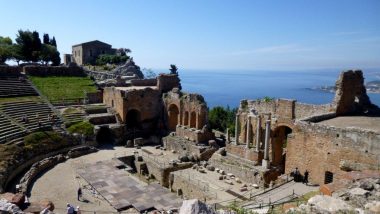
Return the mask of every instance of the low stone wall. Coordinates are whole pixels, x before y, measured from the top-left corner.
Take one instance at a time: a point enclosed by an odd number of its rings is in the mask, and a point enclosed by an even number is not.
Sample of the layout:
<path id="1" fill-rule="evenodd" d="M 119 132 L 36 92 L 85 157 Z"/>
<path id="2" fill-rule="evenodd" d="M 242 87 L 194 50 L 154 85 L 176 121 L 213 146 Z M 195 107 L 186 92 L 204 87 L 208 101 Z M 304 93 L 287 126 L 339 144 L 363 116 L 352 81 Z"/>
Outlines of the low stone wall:
<path id="1" fill-rule="evenodd" d="M 131 81 L 131 85 L 134 86 L 156 86 L 157 84 L 157 79 L 134 79 L 132 80 Z"/>
<path id="2" fill-rule="evenodd" d="M 207 193 L 207 187 L 203 185 L 201 185 L 197 182 L 196 181 L 192 181 L 176 173 L 171 173 L 170 176 L 171 176 L 170 187 L 171 190 L 176 192 L 181 191 L 183 195 L 187 198 L 196 198 L 200 200 L 202 200 L 206 199 L 207 201 L 215 199 L 217 199 L 217 195 Z"/>
<path id="3" fill-rule="evenodd" d="M 187 163 L 176 163 L 178 164 L 160 163 L 157 159 L 153 158 L 148 155 L 143 155 L 143 159 L 146 164 L 148 170 L 149 176 L 153 175 L 158 182 L 163 186 L 168 188 L 169 186 L 169 176 L 171 172 L 178 171 L 178 170 L 190 168 L 193 164 L 189 162 Z"/>
<path id="4" fill-rule="evenodd" d="M 209 162 L 209 164 L 215 167 L 223 170 L 227 173 L 231 173 L 242 180 L 243 181 L 249 183 L 255 183 L 261 186 L 263 186 L 265 182 L 264 177 L 264 175 L 265 171 L 261 171 L 259 170 L 254 168 L 254 163 L 244 159 L 240 158 L 238 158 L 235 156 L 227 154 L 226 156 L 223 156 L 217 153 L 215 153 L 208 162 Z"/>
<path id="5" fill-rule="evenodd" d="M 26 172 L 22 178 L 21 177 L 20 184 L 21 192 L 26 193 L 30 184 L 34 179 L 34 178 L 42 172 L 58 164 L 59 163 L 63 162 L 69 158 L 73 158 L 77 157 L 97 151 L 97 149 L 93 147 L 83 146 L 78 146 L 80 147 L 73 148 L 68 151 L 66 157 L 64 154 L 60 154 L 46 158 L 33 164 L 28 172 Z"/>
<path id="6" fill-rule="evenodd" d="M 180 155 L 193 156 L 195 159 L 200 160 L 208 160 L 213 154 L 218 149 L 208 146 L 198 146 L 193 142 L 187 140 L 177 136 L 168 136 L 164 138 L 163 137 L 164 146 L 166 149 L 175 151 Z"/>
<path id="7" fill-rule="evenodd" d="M 0 77 L 17 77 L 21 76 L 20 70 L 21 71 L 20 67 L 16 66 L 12 66 L 2 65 L 0 67 Z"/>
<path id="8" fill-rule="evenodd" d="M 84 71 L 81 67 L 75 66 L 71 67 L 61 66 L 24 66 L 23 69 L 26 75 L 37 76 L 43 76 L 41 77 L 48 76 L 74 76 L 85 77 L 86 75 Z"/>

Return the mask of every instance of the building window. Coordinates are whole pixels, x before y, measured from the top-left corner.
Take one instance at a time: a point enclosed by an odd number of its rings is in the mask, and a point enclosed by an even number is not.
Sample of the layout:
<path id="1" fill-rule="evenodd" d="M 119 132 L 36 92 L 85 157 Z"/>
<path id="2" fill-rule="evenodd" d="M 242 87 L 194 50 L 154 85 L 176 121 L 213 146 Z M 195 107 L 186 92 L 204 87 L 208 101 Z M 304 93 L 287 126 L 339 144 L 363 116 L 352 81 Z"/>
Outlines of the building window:
<path id="1" fill-rule="evenodd" d="M 92 58 L 92 50 L 90 50 L 89 54 Z"/>

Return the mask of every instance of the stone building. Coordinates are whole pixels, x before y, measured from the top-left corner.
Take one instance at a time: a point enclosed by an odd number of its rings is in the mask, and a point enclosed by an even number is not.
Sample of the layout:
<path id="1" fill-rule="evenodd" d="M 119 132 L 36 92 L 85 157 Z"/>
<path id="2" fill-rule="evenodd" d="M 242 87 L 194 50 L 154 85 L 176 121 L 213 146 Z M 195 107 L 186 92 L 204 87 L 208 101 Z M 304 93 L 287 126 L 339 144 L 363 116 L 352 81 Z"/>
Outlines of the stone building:
<path id="1" fill-rule="evenodd" d="M 71 61 L 74 62 L 79 65 L 91 64 L 95 64 L 97 57 L 102 54 L 115 54 L 117 49 L 113 49 L 112 46 L 106 43 L 96 40 L 93 41 L 87 42 L 75 45 L 72 46 L 72 48 Z M 65 64 L 67 64 L 68 60 L 66 60 L 67 56 L 65 56 Z"/>
<path id="2" fill-rule="evenodd" d="M 380 162 L 380 125 L 379 108 L 371 103 L 366 93 L 362 71 L 343 71 L 336 83 L 336 93 L 333 103 L 324 105 L 315 105 L 299 103 L 294 100 L 279 99 L 270 101 L 249 101 L 245 100 L 241 101 L 236 120 L 235 140 L 226 145 L 226 152 L 249 161 L 259 169 L 265 171 L 264 178 L 266 183 L 277 178 L 281 174 L 289 174 L 297 167 L 302 173 L 307 169 L 310 173 L 310 181 L 317 184 L 326 184 L 343 178 L 348 171 L 378 170 Z"/>

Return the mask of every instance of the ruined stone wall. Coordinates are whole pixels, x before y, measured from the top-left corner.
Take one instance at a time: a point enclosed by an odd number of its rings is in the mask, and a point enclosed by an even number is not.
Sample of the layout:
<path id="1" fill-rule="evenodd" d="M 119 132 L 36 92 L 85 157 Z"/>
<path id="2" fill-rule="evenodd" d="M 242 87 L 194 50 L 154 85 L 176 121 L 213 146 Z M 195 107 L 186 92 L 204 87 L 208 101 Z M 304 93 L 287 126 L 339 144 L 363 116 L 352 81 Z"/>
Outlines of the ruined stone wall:
<path id="1" fill-rule="evenodd" d="M 311 116 L 316 115 L 323 114 L 334 111 L 332 104 L 320 105 L 315 105 L 311 104 L 299 103 L 294 100 L 282 99 L 275 99 L 277 100 L 265 101 L 260 100 L 254 101 L 247 101 L 243 100 L 240 104 L 239 110 L 242 112 L 246 112 L 252 109 L 261 114 L 270 113 L 275 117 L 281 120 L 282 119 L 289 120 L 296 119 L 300 119 Z"/>
<path id="2" fill-rule="evenodd" d="M 189 128 L 185 126 L 177 126 L 176 131 L 176 135 L 182 138 L 184 138 L 196 143 L 207 143 L 208 141 L 209 140 L 214 138 L 214 134 L 212 132 L 206 131 L 198 130 L 194 128 Z"/>
<path id="3" fill-rule="evenodd" d="M 254 162 L 228 154 L 228 152 L 226 156 L 221 156 L 220 154 L 214 153 L 214 154 L 208 162 L 209 162 L 209 164 L 215 167 L 223 170 L 227 173 L 231 173 L 242 180 L 243 181 L 249 183 L 255 183 L 259 185 L 264 185 L 264 178 L 262 177 L 262 173 L 256 169 L 252 168 L 255 164 Z"/>
<path id="4" fill-rule="evenodd" d="M 207 106 L 202 95 L 196 94 L 181 93 L 178 89 L 173 89 L 173 90 L 163 95 L 163 98 L 167 112 L 166 116 L 169 123 L 169 127 L 174 131 L 175 125 L 181 125 L 186 126 L 190 128 L 202 129 L 206 125 L 208 121 L 207 116 L 208 115 Z M 172 116 L 176 117 L 178 118 L 173 120 Z M 177 124 L 170 124 L 174 121 Z M 172 114 L 174 110 L 177 113 Z"/>
<path id="5" fill-rule="evenodd" d="M 124 112 L 123 107 L 124 101 L 123 97 L 124 95 L 123 91 L 118 90 L 114 87 L 105 87 L 103 91 L 103 103 L 109 107 L 112 107 L 120 116 L 124 121 L 125 115 L 126 117 L 126 112 Z"/>
<path id="6" fill-rule="evenodd" d="M 336 92 L 333 104 L 335 105 L 337 115 L 345 115 L 349 114 L 362 113 L 367 111 L 371 111 L 371 110 L 376 107 L 372 105 L 366 91 L 363 74 L 361 70 L 349 70 L 345 72 L 341 72 L 339 78 L 336 82 Z"/>
<path id="7" fill-rule="evenodd" d="M 24 66 L 23 69 L 26 75 L 37 76 L 76 76 L 85 77 L 86 75 L 84 71 L 81 67 L 75 66 L 70 67 L 62 66 L 36 66 L 32 65 L 34 66 Z"/>
<path id="8" fill-rule="evenodd" d="M 17 77 L 21 76 L 21 67 L 17 66 L 10 66 L 4 65 L 0 65 L 0 77 Z"/>
<path id="9" fill-rule="evenodd" d="M 241 158 L 243 158 L 247 160 L 254 161 L 256 165 L 257 165 L 259 161 L 263 158 L 263 153 L 261 152 L 255 152 L 255 149 L 253 148 L 248 148 L 244 145 L 239 145 L 227 144 L 226 147 L 226 151 Z"/>
<path id="10" fill-rule="evenodd" d="M 98 92 L 86 93 L 86 98 L 88 99 L 88 103 L 90 104 L 97 103 L 102 103 L 103 101 L 103 91 L 96 91 Z"/>
<path id="11" fill-rule="evenodd" d="M 312 116 L 324 114 L 334 111 L 333 106 L 330 104 L 321 105 L 317 105 L 301 103 L 296 102 L 295 105 L 295 118 L 300 119 Z"/>
<path id="12" fill-rule="evenodd" d="M 177 74 L 160 74 L 157 78 L 157 86 L 159 90 L 163 93 L 169 92 L 170 91 L 174 88 L 178 88 L 181 89 L 180 79 L 179 78 Z"/>
<path id="13" fill-rule="evenodd" d="M 131 81 L 131 85 L 134 86 L 156 86 L 157 84 L 157 79 L 132 79 Z"/>
<path id="14" fill-rule="evenodd" d="M 380 162 L 380 134 L 371 131 L 349 128 L 344 129 L 331 127 L 327 127 L 322 125 L 298 121 L 296 124 L 295 132 L 292 137 L 288 139 L 285 172 L 289 173 L 297 166 L 302 173 L 307 169 L 310 173 L 310 181 L 320 184 L 324 183 L 325 172 L 330 170 L 334 175 L 334 180 L 342 178 L 344 174 L 342 165 L 355 164 L 360 167 L 355 170 L 378 169 Z"/>

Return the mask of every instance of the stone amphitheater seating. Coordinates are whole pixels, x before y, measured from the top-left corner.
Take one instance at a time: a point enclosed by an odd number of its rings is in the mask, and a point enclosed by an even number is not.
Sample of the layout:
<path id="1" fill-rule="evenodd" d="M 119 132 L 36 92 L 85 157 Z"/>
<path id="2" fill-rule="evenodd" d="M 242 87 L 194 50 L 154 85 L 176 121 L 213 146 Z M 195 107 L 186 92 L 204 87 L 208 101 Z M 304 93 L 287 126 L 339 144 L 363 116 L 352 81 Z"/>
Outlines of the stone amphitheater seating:
<path id="1" fill-rule="evenodd" d="M 25 134 L 25 129 L 21 128 L 23 127 L 18 126 L 3 114 L 0 113 L 0 143 L 4 143 L 8 140 L 16 138 Z"/>
<path id="2" fill-rule="evenodd" d="M 18 78 L 14 77 L 0 77 L 0 98 L 5 97 L 29 96 L 33 96 L 38 95 L 36 91 L 33 88 L 28 81 L 22 80 Z"/>
<path id="3" fill-rule="evenodd" d="M 24 101 L 22 102 L 14 102 L 4 103 L 0 105 L 4 119 L 0 121 L 4 121 L 4 126 L 10 131 L 0 131 L 0 138 L 6 139 L 11 139 L 19 136 L 24 135 L 28 132 L 32 132 L 36 131 L 41 128 L 44 129 L 51 129 L 52 122 L 48 120 L 48 115 L 53 113 L 52 109 L 45 103 L 41 101 Z M 27 123 L 21 121 L 21 118 L 26 115 L 28 119 Z M 56 116 L 55 120 L 56 124 L 60 124 L 61 122 Z M 40 128 L 37 121 L 41 121 L 41 126 Z M 15 129 L 8 128 L 8 126 L 15 127 Z M 19 126 L 13 124 L 16 122 Z M 9 118 L 14 122 L 10 122 Z M 4 117 L 5 114 L 8 118 Z M 15 134 L 18 133 L 18 135 Z"/>

